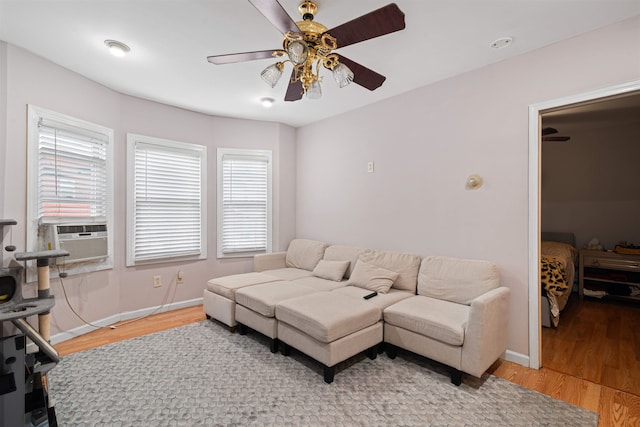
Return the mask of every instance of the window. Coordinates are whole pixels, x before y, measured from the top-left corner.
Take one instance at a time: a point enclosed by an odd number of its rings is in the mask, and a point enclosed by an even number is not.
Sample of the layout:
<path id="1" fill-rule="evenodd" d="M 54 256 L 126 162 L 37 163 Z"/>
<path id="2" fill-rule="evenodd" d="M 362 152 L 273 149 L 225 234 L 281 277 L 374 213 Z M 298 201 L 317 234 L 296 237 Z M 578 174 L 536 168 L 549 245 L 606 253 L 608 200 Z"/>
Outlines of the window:
<path id="1" fill-rule="evenodd" d="M 127 134 L 127 163 L 128 167 L 127 184 L 128 193 L 127 202 L 127 266 L 153 262 L 165 262 L 189 259 L 205 259 L 207 255 L 206 236 L 206 147 L 197 145 L 132 134 Z"/>
<path id="2" fill-rule="evenodd" d="M 101 224 L 106 229 L 105 250 L 86 267 L 66 270 L 70 273 L 92 271 L 111 267 L 112 239 L 112 207 L 113 203 L 112 182 L 113 130 L 108 128 L 38 107 L 28 105 L 28 200 L 27 249 L 32 250 L 53 249 L 58 243 L 48 232 L 52 224 Z M 68 258 L 61 258 L 62 263 L 79 257 L 72 253 Z"/>
<path id="3" fill-rule="evenodd" d="M 225 149 L 219 148 L 217 153 L 218 175 L 218 197 L 217 201 L 218 215 L 217 251 L 219 258 L 249 256 L 259 253 L 271 252 L 271 225 L 272 209 L 271 180 L 272 160 L 271 151 L 261 150 L 251 150 Z"/>

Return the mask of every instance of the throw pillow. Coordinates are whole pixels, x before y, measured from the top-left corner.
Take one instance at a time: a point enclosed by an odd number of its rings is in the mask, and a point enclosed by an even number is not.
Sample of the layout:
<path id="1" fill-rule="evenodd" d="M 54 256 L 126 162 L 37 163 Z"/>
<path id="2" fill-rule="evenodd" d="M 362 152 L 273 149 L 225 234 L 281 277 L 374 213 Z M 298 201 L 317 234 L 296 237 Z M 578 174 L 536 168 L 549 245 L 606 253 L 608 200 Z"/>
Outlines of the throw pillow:
<path id="1" fill-rule="evenodd" d="M 387 293 L 395 281 L 399 277 L 399 273 L 394 272 L 374 265 L 363 261 L 359 258 L 351 274 L 348 284 L 381 293 Z"/>
<path id="2" fill-rule="evenodd" d="M 327 244 L 323 242 L 306 239 L 295 239 L 290 242 L 285 259 L 286 267 L 293 268 L 297 268 L 312 271 L 323 257 Z"/>
<path id="3" fill-rule="evenodd" d="M 344 275 L 350 264 L 350 261 L 336 261 L 320 260 L 318 264 L 314 269 L 312 273 L 314 276 L 329 280 L 336 281 L 340 281 L 343 279 Z"/>

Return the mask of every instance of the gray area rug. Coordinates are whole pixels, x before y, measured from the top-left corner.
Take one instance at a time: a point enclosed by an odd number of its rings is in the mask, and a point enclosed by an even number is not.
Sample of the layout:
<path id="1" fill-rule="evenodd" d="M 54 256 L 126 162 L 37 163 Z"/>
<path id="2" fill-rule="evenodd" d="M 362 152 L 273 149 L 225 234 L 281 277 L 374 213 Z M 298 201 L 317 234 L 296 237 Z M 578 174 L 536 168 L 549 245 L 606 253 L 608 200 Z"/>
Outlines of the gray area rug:
<path id="1" fill-rule="evenodd" d="M 51 398 L 60 426 L 240 426 L 248 425 L 297 426 L 539 426 L 597 426 L 597 414 L 527 389 L 490 375 L 477 379 L 464 375 L 462 386 L 454 387 L 444 366 L 407 352 L 400 352 L 394 361 L 383 354 L 373 361 L 360 355 L 338 365 L 334 383 L 324 383 L 320 364 L 295 351 L 288 357 L 270 353 L 267 339 L 254 332 L 244 336 L 233 334 L 217 323 L 204 321 L 66 356 L 48 375 Z"/>

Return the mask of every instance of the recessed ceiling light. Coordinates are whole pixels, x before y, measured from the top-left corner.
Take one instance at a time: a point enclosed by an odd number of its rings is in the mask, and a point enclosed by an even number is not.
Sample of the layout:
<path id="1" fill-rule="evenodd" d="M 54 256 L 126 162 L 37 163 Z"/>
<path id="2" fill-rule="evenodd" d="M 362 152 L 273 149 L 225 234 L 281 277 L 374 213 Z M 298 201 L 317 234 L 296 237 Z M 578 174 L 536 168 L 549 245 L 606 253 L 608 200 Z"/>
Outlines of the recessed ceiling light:
<path id="1" fill-rule="evenodd" d="M 261 104 L 264 106 L 262 107 L 268 108 L 272 107 L 272 106 L 275 101 L 273 98 L 265 97 L 266 98 L 261 98 Z"/>
<path id="2" fill-rule="evenodd" d="M 105 40 L 104 43 L 108 47 L 111 54 L 117 57 L 122 57 L 131 50 L 128 46 L 121 42 L 113 40 Z"/>
<path id="3" fill-rule="evenodd" d="M 513 42 L 513 38 L 511 37 L 504 37 L 497 39 L 490 44 L 490 47 L 496 49 L 500 49 L 508 46 Z"/>

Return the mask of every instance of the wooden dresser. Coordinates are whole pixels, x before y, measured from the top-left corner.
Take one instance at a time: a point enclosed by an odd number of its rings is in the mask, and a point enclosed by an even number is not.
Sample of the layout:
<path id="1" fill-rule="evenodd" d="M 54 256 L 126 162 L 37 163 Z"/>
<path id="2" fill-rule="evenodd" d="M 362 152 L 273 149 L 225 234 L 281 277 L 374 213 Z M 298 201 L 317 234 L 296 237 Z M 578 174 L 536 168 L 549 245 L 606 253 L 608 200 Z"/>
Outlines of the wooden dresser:
<path id="1" fill-rule="evenodd" d="M 605 290 L 609 287 L 618 289 L 622 286 L 636 286 L 640 291 L 640 255 L 633 255 L 621 254 L 611 251 L 601 251 L 582 249 L 580 250 L 579 273 L 579 295 L 581 299 L 584 295 L 584 290 L 585 282 L 594 284 Z M 623 298 L 640 302 L 640 296 L 612 295 L 618 298 Z"/>

